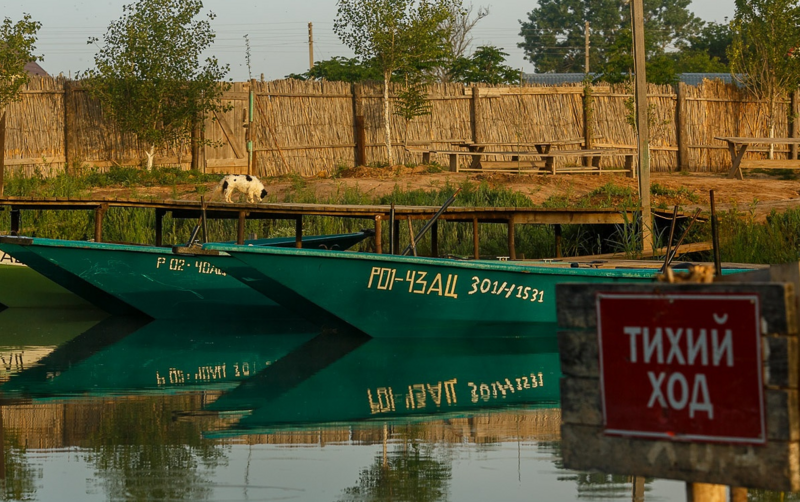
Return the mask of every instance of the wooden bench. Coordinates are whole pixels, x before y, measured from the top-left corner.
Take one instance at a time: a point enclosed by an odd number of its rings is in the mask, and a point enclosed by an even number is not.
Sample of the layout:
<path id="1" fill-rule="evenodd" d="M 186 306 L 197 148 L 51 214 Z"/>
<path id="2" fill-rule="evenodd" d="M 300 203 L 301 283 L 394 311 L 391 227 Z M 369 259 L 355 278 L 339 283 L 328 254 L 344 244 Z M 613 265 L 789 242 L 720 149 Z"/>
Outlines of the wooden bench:
<path id="1" fill-rule="evenodd" d="M 726 142 L 730 153 L 732 162 L 728 175 L 729 179 L 735 177 L 739 179 L 743 179 L 742 169 L 800 169 L 800 160 L 770 159 L 762 159 L 744 160 L 743 157 L 749 145 L 760 144 L 800 145 L 800 138 L 757 138 L 735 137 L 715 137 L 714 139 Z"/>
<path id="2" fill-rule="evenodd" d="M 502 172 L 533 173 L 548 172 L 554 175 L 558 173 L 592 173 L 597 174 L 619 172 L 626 172 L 629 176 L 633 176 L 633 154 L 611 149 L 593 149 L 589 150 L 552 150 L 547 153 L 535 152 L 491 151 L 476 152 L 448 150 L 433 150 L 429 153 L 449 155 L 450 172 L 488 172 L 497 171 Z M 620 156 L 625 157 L 624 169 L 602 169 L 599 162 L 603 157 Z M 588 160 L 588 166 L 580 166 L 556 168 L 555 159 L 565 157 L 580 157 Z M 459 157 L 470 156 L 473 160 L 470 167 L 463 169 L 459 168 Z M 486 161 L 482 157 L 507 157 L 511 156 L 513 160 Z M 526 158 L 534 160 L 522 160 Z"/>

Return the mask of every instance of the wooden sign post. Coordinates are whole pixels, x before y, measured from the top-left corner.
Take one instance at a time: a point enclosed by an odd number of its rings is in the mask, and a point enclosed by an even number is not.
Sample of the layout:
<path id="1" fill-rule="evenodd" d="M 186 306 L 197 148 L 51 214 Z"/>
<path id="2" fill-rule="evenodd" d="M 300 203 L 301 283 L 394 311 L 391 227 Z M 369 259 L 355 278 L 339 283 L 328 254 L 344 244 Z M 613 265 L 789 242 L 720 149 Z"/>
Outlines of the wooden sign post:
<path id="1" fill-rule="evenodd" d="M 800 491 L 800 407 L 798 403 L 798 343 L 794 288 L 793 284 L 772 283 L 654 284 L 560 284 L 557 288 L 560 357 L 562 368 L 562 449 L 566 468 L 682 480 L 689 482 L 786 491 Z M 712 500 L 696 490 L 692 500 Z"/>

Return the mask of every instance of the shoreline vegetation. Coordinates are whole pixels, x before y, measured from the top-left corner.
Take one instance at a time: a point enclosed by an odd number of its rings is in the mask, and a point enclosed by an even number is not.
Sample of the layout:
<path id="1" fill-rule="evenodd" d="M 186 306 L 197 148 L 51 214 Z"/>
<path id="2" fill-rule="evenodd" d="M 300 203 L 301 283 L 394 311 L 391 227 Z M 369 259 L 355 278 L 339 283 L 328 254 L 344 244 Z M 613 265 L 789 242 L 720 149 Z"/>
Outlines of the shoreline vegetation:
<path id="1" fill-rule="evenodd" d="M 428 189 L 403 189 L 399 180 L 390 194 L 373 196 L 357 187 L 341 185 L 332 193 L 321 196 L 308 187 L 305 178 L 291 176 L 292 189 L 279 196 L 268 195 L 264 202 L 289 202 L 364 205 L 369 204 L 442 205 L 459 187 L 458 206 L 620 208 L 634 207 L 637 202 L 636 191 L 610 181 L 574 201 L 563 195 L 553 195 L 541 204 L 535 204 L 524 194 L 499 184 L 469 180 L 456 184 L 449 182 Z M 131 167 L 114 167 L 105 172 L 94 169 L 75 175 L 65 173 L 46 178 L 39 174 L 32 177 L 11 176 L 6 179 L 5 194 L 9 196 L 86 197 L 99 188 L 129 188 L 131 198 L 153 198 L 152 189 L 172 191 L 166 198 L 185 198 L 187 185 L 194 188 L 193 198 L 209 193 L 208 184 L 217 182 L 222 176 L 171 168 L 156 168 L 149 171 Z M 754 207 L 743 210 L 735 208 L 719 213 L 721 257 L 723 261 L 739 263 L 780 263 L 800 260 L 800 208 L 778 212 L 773 210 L 764 221 L 756 220 Z M 640 258 L 637 222 L 621 225 L 562 225 L 562 255 L 566 257 L 616 252 L 631 258 Z M 24 211 L 21 235 L 86 241 L 93 234 L 94 216 L 91 211 Z M 155 211 L 146 209 L 112 208 L 105 215 L 103 233 L 105 241 L 150 244 L 155 242 Z M 517 225 L 516 230 L 517 255 L 528 259 L 555 257 L 555 235 L 552 225 Z M 445 257 L 472 257 L 472 224 L 443 222 L 439 231 L 439 248 Z M 305 217 L 303 235 L 346 233 L 372 227 L 371 221 L 329 217 Z M 480 253 L 482 257 L 508 256 L 506 225 L 480 224 Z M 248 219 L 244 235 L 262 237 L 294 236 L 294 221 Z M 196 220 L 176 219 L 167 214 L 163 221 L 163 242 L 173 244 L 187 242 Z M 235 240 L 237 222 L 233 220 L 208 220 L 209 240 Z M 694 205 L 700 201 L 695 193 L 684 188 L 672 189 L 656 184 L 651 187 L 651 194 Z M 710 222 L 700 222 L 691 229 L 685 243 L 710 241 Z M 670 220 L 655 217 L 654 246 L 665 246 Z M 0 229 L 5 232 L 10 226 L 10 211 L 3 208 L 0 212 Z M 682 257 L 690 260 L 711 261 L 711 252 L 701 252 Z M 417 246 L 421 255 L 430 255 L 430 238 L 424 240 Z M 408 234 L 401 231 L 401 248 L 407 244 Z M 356 250 L 371 250 L 372 243 L 363 243 Z M 384 232 L 384 249 L 388 249 L 388 225 Z M 416 233 L 425 222 L 414 222 Z M 667 209 L 664 202 L 653 207 Z"/>

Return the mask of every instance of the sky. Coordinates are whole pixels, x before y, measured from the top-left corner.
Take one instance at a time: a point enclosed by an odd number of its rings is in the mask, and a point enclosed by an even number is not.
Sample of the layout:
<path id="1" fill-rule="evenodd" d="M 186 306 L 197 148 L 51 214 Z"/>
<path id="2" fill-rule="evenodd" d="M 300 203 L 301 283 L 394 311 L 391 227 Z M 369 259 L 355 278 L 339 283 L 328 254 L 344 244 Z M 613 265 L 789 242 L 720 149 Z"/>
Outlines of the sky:
<path id="1" fill-rule="evenodd" d="M 211 51 L 224 64 L 230 64 L 230 76 L 235 82 L 263 76 L 267 80 L 281 79 L 290 73 L 302 73 L 308 69 L 308 22 L 313 24 L 314 46 L 314 60 L 324 60 L 336 56 L 351 56 L 352 52 L 339 41 L 333 30 L 333 20 L 336 14 L 336 0 L 204 0 L 204 8 L 218 15 L 211 25 L 217 36 Z M 2 16 L 17 21 L 26 12 L 42 24 L 38 37 L 37 53 L 45 57 L 40 64 L 49 74 L 70 76 L 93 67 L 97 46 L 86 44 L 90 37 L 102 38 L 110 22 L 122 16 L 122 6 L 133 1 L 85 0 L 64 0 L 10 1 L 0 0 Z M 533 73 L 532 65 L 524 60 L 522 50 L 518 48 L 520 23 L 537 4 L 535 0 L 473 0 L 473 6 L 489 6 L 490 15 L 479 22 L 472 31 L 473 47 L 486 44 L 502 47 L 508 54 L 507 65 Z M 688 8 L 705 21 L 722 22 L 734 14 L 734 0 L 694 0 Z M 251 63 L 249 70 L 246 63 L 245 34 L 250 41 Z"/>

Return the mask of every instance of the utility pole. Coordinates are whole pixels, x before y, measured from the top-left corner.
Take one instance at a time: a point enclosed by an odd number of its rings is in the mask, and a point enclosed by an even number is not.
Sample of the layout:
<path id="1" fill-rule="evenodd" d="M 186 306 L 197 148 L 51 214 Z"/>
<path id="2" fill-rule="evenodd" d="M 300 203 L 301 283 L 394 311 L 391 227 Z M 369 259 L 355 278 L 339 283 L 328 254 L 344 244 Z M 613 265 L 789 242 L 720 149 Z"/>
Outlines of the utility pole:
<path id="1" fill-rule="evenodd" d="M 642 228 L 643 250 L 652 250 L 652 219 L 650 201 L 650 173 L 647 86 L 645 66 L 645 55 L 643 9 L 642 0 L 630 0 L 633 37 L 635 83 L 636 120 L 638 157 L 639 191 L 642 215 Z"/>
<path id="2" fill-rule="evenodd" d="M 309 55 L 309 72 L 313 69 L 314 64 L 313 47 L 313 25 L 310 21 L 308 24 L 308 33 Z"/>
<path id="3" fill-rule="evenodd" d="M 590 69 L 590 63 L 589 50 L 590 46 L 589 31 L 590 22 L 586 20 L 585 25 L 585 73 L 589 75 Z"/>

